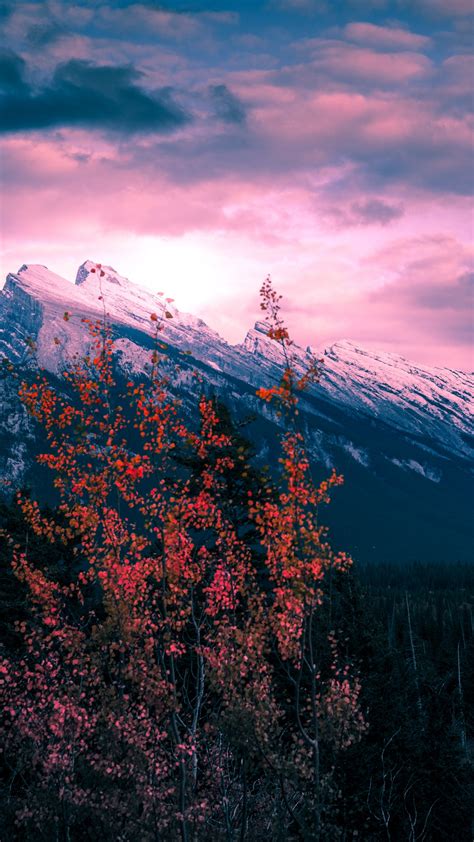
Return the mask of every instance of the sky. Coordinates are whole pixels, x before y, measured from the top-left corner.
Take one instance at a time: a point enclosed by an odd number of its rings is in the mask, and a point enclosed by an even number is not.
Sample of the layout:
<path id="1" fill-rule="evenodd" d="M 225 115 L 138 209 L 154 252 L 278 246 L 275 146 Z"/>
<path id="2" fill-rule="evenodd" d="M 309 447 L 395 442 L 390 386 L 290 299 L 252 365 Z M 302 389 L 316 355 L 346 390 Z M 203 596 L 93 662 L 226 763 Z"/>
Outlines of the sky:
<path id="1" fill-rule="evenodd" d="M 421 363 L 472 370 L 473 210 L 473 37 L 471 0 L 233 0 L 218 2 L 96 2 L 65 0 L 0 2 L 4 49 L 0 56 L 1 142 L 1 278 L 24 263 L 40 263 L 71 280 L 84 259 L 106 263 L 139 284 L 174 297 L 180 309 L 199 315 L 229 341 L 240 342 L 259 315 L 259 287 L 268 273 L 283 298 L 284 312 L 295 341 L 320 348 L 343 338 L 375 350 L 395 352 Z"/>

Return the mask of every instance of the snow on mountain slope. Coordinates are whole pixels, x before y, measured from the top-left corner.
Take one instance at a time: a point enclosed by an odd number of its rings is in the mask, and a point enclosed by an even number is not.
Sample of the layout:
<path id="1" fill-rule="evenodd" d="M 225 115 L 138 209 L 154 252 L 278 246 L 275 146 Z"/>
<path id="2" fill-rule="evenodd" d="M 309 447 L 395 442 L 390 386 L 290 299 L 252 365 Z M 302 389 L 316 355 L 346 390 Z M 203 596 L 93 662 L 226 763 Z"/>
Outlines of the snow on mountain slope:
<path id="1" fill-rule="evenodd" d="M 120 275 L 112 267 L 102 266 L 102 270 L 105 274 L 101 277 L 98 271 L 92 272 L 97 264 L 87 261 L 78 268 L 75 284 L 79 292 L 85 291 L 87 297 L 95 295 L 101 312 L 104 304 L 109 317 L 113 323 L 130 324 L 150 330 L 150 313 L 155 312 L 163 318 L 168 311 L 172 316 L 174 321 L 164 322 L 169 333 L 187 330 L 198 333 L 203 330 L 216 341 L 222 341 L 216 332 L 211 329 L 200 319 L 190 314 L 179 312 L 170 298 L 165 298 L 163 293 L 153 293 L 138 286 Z"/>
<path id="2" fill-rule="evenodd" d="M 320 402 L 330 402 L 345 409 L 352 415 L 375 419 L 413 436 L 433 439 L 443 445 L 444 449 L 460 455 L 473 455 L 469 440 L 474 433 L 474 377 L 470 374 L 445 368 L 419 366 L 395 354 L 374 352 L 361 348 L 346 339 L 333 344 L 323 353 L 320 383 L 310 387 L 309 394 Z M 284 362 L 281 348 L 265 334 L 269 326 L 264 322 L 258 322 L 247 335 L 240 349 L 246 359 L 247 377 L 251 383 L 256 380 L 252 372 L 257 372 L 261 383 L 262 375 L 275 379 Z M 292 347 L 293 364 L 303 371 L 317 354 L 313 348 Z"/>
<path id="3" fill-rule="evenodd" d="M 390 353 L 372 353 L 345 340 L 333 344 L 325 353 L 325 389 L 338 400 L 379 415 L 383 403 L 385 416 L 390 417 L 389 407 L 393 406 L 397 424 L 412 426 L 416 415 L 420 423 L 419 432 L 427 432 L 420 424 L 427 413 L 438 419 L 453 424 L 466 433 L 472 432 L 472 418 L 474 414 L 474 378 L 466 373 L 445 368 L 417 366 L 398 355 Z M 400 415 L 399 408 L 405 413 L 405 419 Z"/>
<path id="4" fill-rule="evenodd" d="M 25 341 L 29 336 L 36 342 L 38 363 L 54 373 L 60 371 L 73 354 L 84 352 L 88 334 L 81 320 L 85 317 L 101 318 L 105 310 L 109 320 L 129 342 L 122 350 L 124 355 L 133 356 L 133 366 L 136 371 L 146 362 L 153 329 L 149 314 L 156 313 L 162 326 L 160 338 L 171 346 L 189 352 L 215 371 L 256 387 L 277 381 L 285 362 L 280 345 L 267 336 L 268 324 L 259 320 L 240 345 L 231 346 L 200 319 L 178 311 L 171 299 L 140 288 L 108 266 L 102 266 L 102 275 L 91 261 L 87 261 L 78 269 L 75 285 L 39 265 L 22 266 L 18 273 L 9 275 L 0 296 L 0 353 L 21 358 L 25 351 Z M 307 411 L 320 414 L 332 404 L 355 418 L 363 416 L 395 428 L 401 433 L 422 439 L 430 439 L 448 452 L 465 457 L 471 454 L 469 438 L 473 434 L 474 394 L 474 377 L 465 373 L 444 368 L 419 367 L 398 355 L 368 351 L 345 340 L 335 343 L 325 351 L 321 382 L 312 387 L 305 401 Z M 291 350 L 294 365 L 303 371 L 314 356 L 314 350 L 294 345 Z M 66 309 L 71 314 L 68 322 L 63 321 Z"/>
<path id="5" fill-rule="evenodd" d="M 401 431 L 422 438 L 430 438 L 442 444 L 446 450 L 461 455 L 472 456 L 472 437 L 474 433 L 474 377 L 464 372 L 443 368 L 418 366 L 395 354 L 369 352 L 347 341 L 336 343 L 325 352 L 325 366 L 324 389 L 337 402 L 380 419 Z"/>
<path id="6" fill-rule="evenodd" d="M 156 313 L 163 326 L 162 339 L 178 347 L 197 350 L 210 344 L 218 345 L 224 341 L 199 318 L 178 311 L 173 302 L 162 294 L 154 294 L 137 286 L 108 266 L 102 266 L 103 277 L 95 270 L 96 264 L 87 261 L 78 269 L 75 285 L 40 265 L 23 265 L 17 273 L 9 274 L 0 296 L 0 351 L 7 356 L 12 353 L 17 357 L 23 353 L 25 337 L 30 336 L 37 343 L 38 363 L 50 371 L 59 371 L 65 363 L 62 349 L 66 347 L 68 356 L 83 350 L 87 341 L 87 332 L 82 323 L 81 318 L 102 318 L 104 311 L 113 325 L 132 329 L 148 336 L 152 335 L 151 313 Z M 65 310 L 70 314 L 69 322 L 64 321 Z"/>
<path id="7" fill-rule="evenodd" d="M 474 377 L 462 372 L 416 365 L 397 355 L 374 352 L 342 340 L 320 353 L 294 345 L 291 350 L 293 366 L 303 372 L 314 357 L 323 357 L 321 381 L 301 396 L 299 417 L 316 474 L 322 477 L 333 465 L 347 477 L 329 512 L 339 545 L 364 559 L 412 558 L 469 559 L 472 542 L 469 524 L 472 496 Z M 29 265 L 8 276 L 0 297 L 0 355 L 24 366 L 39 365 L 59 377 L 74 355 L 87 353 L 90 340 L 83 318 L 101 319 L 105 313 L 114 330 L 118 363 L 127 376 L 140 375 L 148 367 L 155 324 L 161 325 L 160 342 L 164 343 L 162 365 L 185 412 L 193 414 L 199 392 L 204 388 L 228 404 L 236 419 L 256 419 L 246 429 L 262 465 L 276 454 L 276 437 L 284 425 L 272 406 L 256 397 L 256 388 L 278 383 L 285 361 L 280 345 L 268 337 L 268 324 L 259 320 L 239 345 L 231 346 L 199 318 L 180 312 L 170 298 L 140 288 L 106 265 L 101 276 L 88 260 L 79 268 L 75 284 L 41 266 Z M 44 486 L 33 456 L 41 447 L 40 434 L 18 399 L 17 383 L 7 377 L 0 380 L 0 495 L 29 482 L 41 498 Z M 154 312 L 158 321 L 149 321 Z"/>

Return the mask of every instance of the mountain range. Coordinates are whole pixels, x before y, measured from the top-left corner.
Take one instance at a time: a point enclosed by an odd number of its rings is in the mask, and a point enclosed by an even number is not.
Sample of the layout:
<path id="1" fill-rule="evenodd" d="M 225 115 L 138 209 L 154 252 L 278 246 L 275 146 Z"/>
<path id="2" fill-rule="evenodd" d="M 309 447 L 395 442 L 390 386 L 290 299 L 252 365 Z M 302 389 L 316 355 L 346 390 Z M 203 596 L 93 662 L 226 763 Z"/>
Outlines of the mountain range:
<path id="1" fill-rule="evenodd" d="M 316 475 L 324 476 L 333 466 L 345 475 L 345 484 L 325 513 L 335 545 L 348 550 L 361 561 L 471 561 L 474 546 L 470 512 L 473 503 L 474 375 L 446 368 L 421 366 L 392 353 L 375 353 L 344 339 L 324 349 L 321 382 L 312 385 L 301 400 L 300 420 Z M 164 294 L 142 289 L 106 265 L 97 273 L 95 263 L 87 261 L 79 267 L 74 284 L 40 265 L 26 265 L 8 276 L 0 295 L 0 354 L 21 369 L 38 365 L 60 384 L 62 372 L 74 356 L 86 354 L 89 338 L 82 319 L 107 317 L 114 329 L 119 365 L 128 377 L 139 376 L 146 370 L 153 345 L 150 314 L 155 312 L 162 323 L 163 366 L 173 372 L 173 388 L 182 400 L 185 410 L 191 412 L 199 388 L 216 394 L 238 419 L 252 418 L 245 431 L 255 446 L 257 463 L 264 464 L 274 449 L 283 422 L 272 407 L 255 396 L 257 388 L 278 383 L 285 362 L 279 344 L 267 336 L 268 324 L 258 320 L 240 345 L 230 345 L 199 318 L 180 312 Z M 27 483 L 41 498 L 41 486 L 34 458 L 38 448 L 38 431 L 20 403 L 14 383 L 7 376 L 1 380 L 0 471 L 5 495 Z M 292 346 L 293 363 L 302 373 L 314 357 L 315 349 Z"/>

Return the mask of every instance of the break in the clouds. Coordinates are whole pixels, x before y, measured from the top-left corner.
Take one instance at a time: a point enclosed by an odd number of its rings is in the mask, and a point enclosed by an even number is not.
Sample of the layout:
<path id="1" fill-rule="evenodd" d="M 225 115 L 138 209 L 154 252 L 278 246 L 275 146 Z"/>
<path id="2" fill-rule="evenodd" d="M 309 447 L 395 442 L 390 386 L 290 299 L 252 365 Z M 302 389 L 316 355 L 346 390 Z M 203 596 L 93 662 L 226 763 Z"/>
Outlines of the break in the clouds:
<path id="1" fill-rule="evenodd" d="M 17 1 L 0 5 L 7 46 L 0 58 L 3 165 L 8 210 L 3 217 L 3 273 L 35 260 L 69 276 L 89 254 L 157 290 L 166 286 L 182 308 L 196 311 L 233 341 L 239 340 L 258 311 L 257 290 L 268 271 L 285 296 L 295 339 L 317 345 L 344 337 L 434 363 L 473 367 L 468 357 L 472 287 L 472 38 L 471 3 L 460 0 L 349 0 L 338 4 L 315 0 L 250 0 L 166 2 Z"/>

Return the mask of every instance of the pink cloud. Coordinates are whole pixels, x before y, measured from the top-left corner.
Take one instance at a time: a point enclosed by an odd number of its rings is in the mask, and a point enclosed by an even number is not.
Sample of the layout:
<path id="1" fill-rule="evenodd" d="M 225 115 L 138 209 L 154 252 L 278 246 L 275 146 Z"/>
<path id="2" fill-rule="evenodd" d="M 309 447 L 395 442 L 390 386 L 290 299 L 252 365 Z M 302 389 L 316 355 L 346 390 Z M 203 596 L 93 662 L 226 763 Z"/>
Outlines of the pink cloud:
<path id="1" fill-rule="evenodd" d="M 432 61 L 427 57 L 414 52 L 378 52 L 367 47 L 361 47 L 341 41 L 333 40 L 311 39 L 304 42 L 299 47 L 310 51 L 312 58 L 311 66 L 335 79 L 340 79 L 352 84 L 356 81 L 371 82 L 378 86 L 388 85 L 401 85 L 412 80 L 427 78 L 433 71 Z"/>
<path id="2" fill-rule="evenodd" d="M 468 111 L 471 107 L 472 101 L 474 70 L 474 56 L 466 54 L 456 54 L 451 56 L 443 62 L 439 69 L 439 74 L 438 93 L 442 97 L 446 107 L 450 109 L 462 107 Z"/>
<path id="3" fill-rule="evenodd" d="M 462 239 L 469 240 L 466 203 L 449 188 L 438 192 L 437 179 L 451 185 L 454 172 L 466 184 L 466 157 L 472 147 L 469 117 L 440 110 L 436 96 L 419 97 L 404 90 L 357 91 L 336 69 L 350 55 L 349 77 L 360 60 L 359 72 L 393 78 L 386 62 L 394 57 L 399 73 L 404 61 L 425 58 L 406 52 L 384 54 L 332 42 L 319 61 L 333 63 L 331 73 L 316 60 L 290 71 L 301 74 L 297 84 L 289 81 L 289 69 L 228 73 L 224 80 L 249 109 L 245 133 L 212 124 L 200 99 L 204 115 L 170 141 L 153 136 L 133 143 L 113 143 L 105 137 L 74 131 L 10 138 L 5 144 L 5 177 L 8 181 L 8 208 L 3 228 L 6 243 L 5 272 L 28 260 L 42 262 L 63 273 L 62 263 L 72 264 L 68 274 L 90 254 L 142 282 L 160 276 L 172 296 L 178 289 L 180 306 L 194 310 L 235 342 L 258 314 L 258 286 L 269 270 L 286 297 L 295 338 L 302 343 L 322 344 L 345 337 L 427 361 L 466 366 L 465 314 L 459 305 L 467 291 L 467 261 Z M 469 72 L 463 56 L 449 58 L 440 72 L 447 85 L 464 85 Z M 451 233 L 448 239 L 433 237 L 439 230 Z M 313 83 L 324 74 L 324 87 Z"/>
<path id="4" fill-rule="evenodd" d="M 121 8 L 111 5 L 100 5 L 94 13 L 94 25 L 103 29 L 107 34 L 118 33 L 122 38 L 125 31 L 133 37 L 134 35 L 151 37 L 162 36 L 179 40 L 202 35 L 200 21 L 196 16 L 189 14 L 179 14 L 158 9 L 153 9 L 137 3 Z"/>
<path id="5" fill-rule="evenodd" d="M 410 51 L 415 50 L 423 50 L 429 48 L 432 44 L 432 39 L 427 36 L 414 33 L 408 30 L 395 27 L 381 26 L 370 23 L 358 22 L 348 23 L 344 28 L 343 33 L 348 40 L 378 48 L 402 49 Z"/>
<path id="6" fill-rule="evenodd" d="M 391 336 L 398 334 L 407 345 L 417 346 L 417 355 L 421 358 L 430 356 L 430 345 L 434 336 L 445 349 L 445 359 L 439 358 L 440 364 L 464 366 L 468 361 L 472 338 L 472 298 L 474 290 L 474 278 L 473 267 L 474 249 L 454 238 L 442 234 L 397 240 L 373 255 L 368 262 L 386 269 L 393 279 L 378 290 L 369 295 L 366 302 L 366 313 L 384 326 Z M 428 347 L 423 351 L 424 338 Z"/>
<path id="7" fill-rule="evenodd" d="M 266 148 L 266 163 L 269 167 L 272 161 L 278 161 L 280 167 L 299 168 L 328 165 L 337 155 L 365 166 L 367 183 L 377 186 L 380 172 L 385 183 L 405 181 L 422 186 L 464 193 L 469 188 L 465 173 L 470 171 L 473 139 L 471 116 L 460 113 L 443 113 L 434 99 L 378 91 L 370 94 L 346 89 L 327 89 L 316 93 L 302 87 L 278 88 L 275 96 L 265 98 L 265 87 L 246 90 L 243 85 L 236 88 L 237 93 L 249 107 L 249 124 Z"/>

